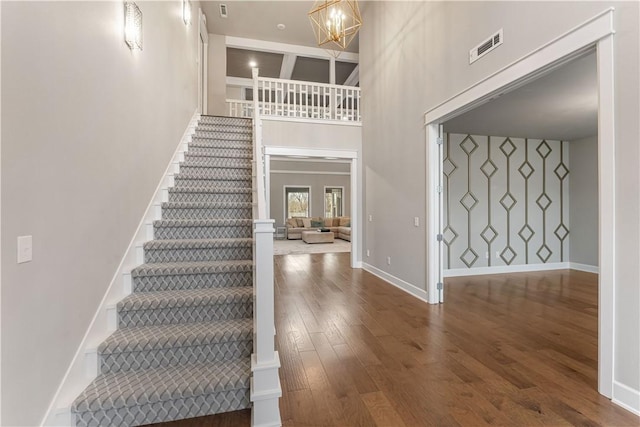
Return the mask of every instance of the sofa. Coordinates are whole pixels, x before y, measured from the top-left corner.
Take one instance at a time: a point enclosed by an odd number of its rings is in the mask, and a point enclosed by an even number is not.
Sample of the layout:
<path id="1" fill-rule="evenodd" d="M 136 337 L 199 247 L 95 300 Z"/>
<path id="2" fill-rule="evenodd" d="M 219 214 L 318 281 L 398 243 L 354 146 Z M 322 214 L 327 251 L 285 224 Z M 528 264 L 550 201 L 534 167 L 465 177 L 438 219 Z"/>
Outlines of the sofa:
<path id="1" fill-rule="evenodd" d="M 316 230 L 322 228 L 327 228 L 334 233 L 334 237 L 342 239 L 342 240 L 351 241 L 351 222 L 350 217 L 340 217 L 330 218 L 314 217 L 302 218 L 299 217 L 287 219 L 285 226 L 287 230 L 287 238 L 290 240 L 302 239 L 302 231 Z"/>

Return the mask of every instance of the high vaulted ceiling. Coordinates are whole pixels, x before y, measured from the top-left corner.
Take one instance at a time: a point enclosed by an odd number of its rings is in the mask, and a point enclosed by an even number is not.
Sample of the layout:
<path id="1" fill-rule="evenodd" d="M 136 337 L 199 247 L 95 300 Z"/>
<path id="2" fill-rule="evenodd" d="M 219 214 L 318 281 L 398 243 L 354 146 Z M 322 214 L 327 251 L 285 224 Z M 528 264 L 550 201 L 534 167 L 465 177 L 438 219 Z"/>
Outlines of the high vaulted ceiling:
<path id="1" fill-rule="evenodd" d="M 290 45 L 317 48 L 315 37 L 307 15 L 315 2 L 303 0 L 300 1 L 201 1 L 201 7 L 207 19 L 207 29 L 211 33 L 235 37 L 279 43 Z M 288 58 L 285 52 L 265 52 L 254 49 L 235 46 L 227 48 L 227 77 L 251 78 L 249 62 L 256 61 L 261 76 L 324 83 L 330 83 L 330 70 L 328 53 L 326 58 L 317 58 L 299 55 Z M 337 58 L 335 84 L 357 84 L 356 62 Z M 358 50 L 358 38 L 357 35 L 346 51 L 355 54 Z M 220 14 L 220 4 L 226 4 L 228 18 L 222 18 Z M 281 30 L 277 28 L 278 24 L 284 24 L 285 29 Z M 352 80 L 347 81 L 353 72 Z"/>
<path id="2" fill-rule="evenodd" d="M 307 14 L 311 9 L 315 2 L 305 0 L 283 1 L 210 1 L 201 1 L 201 7 L 207 19 L 207 28 L 210 33 L 305 46 L 316 47 L 316 42 Z M 219 11 L 220 3 L 227 5 L 228 18 L 221 18 Z M 358 41 L 357 36 L 346 51 L 358 52 Z M 282 31 L 277 28 L 277 24 L 284 24 L 286 28 Z"/>

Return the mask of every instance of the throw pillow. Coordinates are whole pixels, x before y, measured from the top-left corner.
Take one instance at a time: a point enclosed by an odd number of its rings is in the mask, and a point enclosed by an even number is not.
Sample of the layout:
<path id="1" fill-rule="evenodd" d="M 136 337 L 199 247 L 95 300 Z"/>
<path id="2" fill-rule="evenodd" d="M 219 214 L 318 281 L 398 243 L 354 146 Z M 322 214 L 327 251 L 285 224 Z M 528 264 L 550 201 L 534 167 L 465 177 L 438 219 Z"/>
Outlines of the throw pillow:
<path id="1" fill-rule="evenodd" d="M 319 227 L 323 227 L 325 222 L 321 221 L 312 220 L 311 223 L 311 227 L 315 228 Z"/>
<path id="2" fill-rule="evenodd" d="M 296 218 L 297 227 L 304 227 L 303 220 L 303 218 Z"/>
<path id="3" fill-rule="evenodd" d="M 324 226 L 327 227 L 332 227 L 333 225 L 333 218 L 325 218 L 324 222 Z"/>
<path id="4" fill-rule="evenodd" d="M 350 221 L 344 226 L 347 227 L 351 227 L 351 225 Z"/>
<path id="5" fill-rule="evenodd" d="M 310 228 L 311 226 L 311 219 L 309 218 L 303 218 L 302 220 L 304 228 Z"/>
<path id="6" fill-rule="evenodd" d="M 286 225 L 290 227 L 297 227 L 297 222 L 295 218 L 290 218 L 288 219 L 287 220 Z"/>
<path id="7" fill-rule="evenodd" d="M 350 224 L 350 217 L 340 217 L 339 227 L 340 226 L 351 226 L 347 224 Z"/>
<path id="8" fill-rule="evenodd" d="M 334 218 L 333 219 L 333 226 L 336 227 L 340 225 L 340 218 L 338 217 Z"/>

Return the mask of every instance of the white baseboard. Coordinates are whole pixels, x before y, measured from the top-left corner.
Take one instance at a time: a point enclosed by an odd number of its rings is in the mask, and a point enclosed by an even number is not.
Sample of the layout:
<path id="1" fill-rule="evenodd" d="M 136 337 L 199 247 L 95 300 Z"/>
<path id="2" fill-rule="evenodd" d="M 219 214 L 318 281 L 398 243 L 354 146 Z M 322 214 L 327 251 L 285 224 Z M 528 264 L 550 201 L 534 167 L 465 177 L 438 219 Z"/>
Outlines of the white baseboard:
<path id="1" fill-rule="evenodd" d="M 95 350 L 99 344 L 111 334 L 115 328 L 112 308 L 131 291 L 129 274 L 131 270 L 139 264 L 136 254 L 136 247 L 148 240 L 147 229 L 147 224 L 158 218 L 156 206 L 161 200 L 164 191 L 167 187 L 170 180 L 169 176 L 174 173 L 177 161 L 182 158 L 191 139 L 200 116 L 196 110 L 192 117 L 156 190 L 116 271 L 79 347 L 76 352 L 55 394 L 41 423 L 45 426 L 67 425 L 70 419 L 69 408 L 72 402 L 95 377 L 97 373 L 97 366 L 92 366 L 95 362 Z"/>
<path id="2" fill-rule="evenodd" d="M 570 263 L 570 269 L 586 272 L 592 273 L 599 274 L 599 267 L 597 266 L 590 265 L 571 262 Z"/>
<path id="3" fill-rule="evenodd" d="M 613 393 L 612 402 L 637 415 L 640 416 L 640 390 L 636 390 L 629 387 L 614 380 L 613 389 Z"/>
<path id="4" fill-rule="evenodd" d="M 533 264 L 496 266 L 471 268 L 449 269 L 445 269 L 443 273 L 443 277 L 453 277 L 479 275 L 495 274 L 506 273 L 523 272 L 542 271 L 549 270 L 570 269 L 570 263 L 566 262 L 561 262 L 559 263 Z"/>
<path id="5" fill-rule="evenodd" d="M 394 286 L 419 299 L 427 303 L 427 293 L 425 290 L 421 289 L 416 286 L 405 281 L 381 270 L 367 263 L 362 262 L 362 268 L 366 271 L 384 280 Z"/>

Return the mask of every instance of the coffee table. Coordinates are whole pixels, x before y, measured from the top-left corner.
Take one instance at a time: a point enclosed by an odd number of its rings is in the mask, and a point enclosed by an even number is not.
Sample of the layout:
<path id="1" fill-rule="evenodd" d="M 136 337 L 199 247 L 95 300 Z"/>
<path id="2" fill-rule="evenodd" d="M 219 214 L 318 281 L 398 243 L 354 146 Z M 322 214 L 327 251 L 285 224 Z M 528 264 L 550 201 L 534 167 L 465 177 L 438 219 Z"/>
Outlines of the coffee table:
<path id="1" fill-rule="evenodd" d="M 319 243 L 334 243 L 334 232 L 306 231 L 302 231 L 302 240 L 306 243 L 310 244 Z"/>

